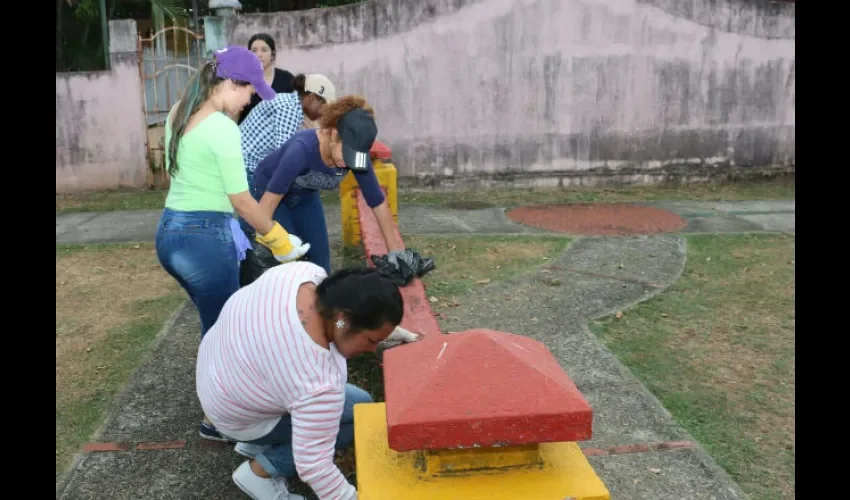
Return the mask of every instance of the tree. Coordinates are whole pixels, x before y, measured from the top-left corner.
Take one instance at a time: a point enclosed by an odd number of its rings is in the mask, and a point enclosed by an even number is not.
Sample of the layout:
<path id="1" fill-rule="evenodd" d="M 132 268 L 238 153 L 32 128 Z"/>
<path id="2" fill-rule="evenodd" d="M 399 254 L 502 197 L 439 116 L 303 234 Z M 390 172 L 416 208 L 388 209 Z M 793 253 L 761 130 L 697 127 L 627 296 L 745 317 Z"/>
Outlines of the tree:
<path id="1" fill-rule="evenodd" d="M 56 71 L 82 71 L 104 69 L 102 38 L 100 31 L 100 0 L 57 0 L 56 46 Z M 174 21 L 185 19 L 188 14 L 181 0 L 106 0 L 107 10 L 107 19 L 151 18 L 156 30 L 166 27 L 166 20 Z"/>

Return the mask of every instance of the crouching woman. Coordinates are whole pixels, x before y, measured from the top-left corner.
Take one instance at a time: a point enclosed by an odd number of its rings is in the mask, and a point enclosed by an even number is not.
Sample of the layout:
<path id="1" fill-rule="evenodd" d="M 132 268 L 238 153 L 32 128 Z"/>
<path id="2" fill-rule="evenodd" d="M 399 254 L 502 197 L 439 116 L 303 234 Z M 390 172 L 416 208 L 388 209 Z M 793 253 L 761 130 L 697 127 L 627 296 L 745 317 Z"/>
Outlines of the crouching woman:
<path id="1" fill-rule="evenodd" d="M 264 273 L 257 281 L 233 294 L 222 310 L 219 318 L 200 344 L 196 375 L 197 392 L 204 412 L 221 433 L 237 441 L 236 451 L 249 459 L 235 470 L 232 477 L 239 488 L 256 500 L 302 500 L 301 496 L 288 493 L 286 479 L 297 475 L 314 490 L 320 499 L 356 499 L 356 491 L 334 464 L 334 451 L 353 444 L 353 405 L 373 400 L 367 392 L 347 383 L 347 359 L 362 353 L 372 352 L 393 333 L 402 320 L 403 300 L 398 288 L 391 280 L 372 268 L 341 269 L 328 277 L 324 268 L 308 262 L 296 262 L 275 267 Z"/>

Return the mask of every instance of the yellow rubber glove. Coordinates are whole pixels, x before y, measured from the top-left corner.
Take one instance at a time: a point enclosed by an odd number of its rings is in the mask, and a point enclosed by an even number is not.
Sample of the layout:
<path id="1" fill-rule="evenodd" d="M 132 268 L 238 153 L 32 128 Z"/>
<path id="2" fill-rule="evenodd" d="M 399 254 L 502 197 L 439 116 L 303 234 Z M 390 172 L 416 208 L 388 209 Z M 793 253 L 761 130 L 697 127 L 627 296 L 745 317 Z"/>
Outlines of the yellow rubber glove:
<path id="1" fill-rule="evenodd" d="M 283 263 L 297 260 L 302 257 L 309 251 L 310 245 L 302 242 L 297 236 L 289 234 L 278 222 L 275 222 L 272 228 L 266 235 L 256 234 L 256 241 L 268 247 L 278 261 Z"/>

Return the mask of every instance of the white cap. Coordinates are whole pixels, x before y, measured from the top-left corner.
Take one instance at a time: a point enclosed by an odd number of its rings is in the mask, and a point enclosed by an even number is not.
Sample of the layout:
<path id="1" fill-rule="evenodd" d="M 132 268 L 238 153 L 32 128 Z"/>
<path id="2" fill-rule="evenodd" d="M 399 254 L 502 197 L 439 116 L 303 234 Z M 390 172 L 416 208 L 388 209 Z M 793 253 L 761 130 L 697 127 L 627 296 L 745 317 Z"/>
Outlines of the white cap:
<path id="1" fill-rule="evenodd" d="M 305 80 L 304 90 L 317 95 L 325 99 L 328 104 L 335 102 L 336 98 L 334 85 L 332 83 L 326 76 L 318 74 L 307 74 Z"/>

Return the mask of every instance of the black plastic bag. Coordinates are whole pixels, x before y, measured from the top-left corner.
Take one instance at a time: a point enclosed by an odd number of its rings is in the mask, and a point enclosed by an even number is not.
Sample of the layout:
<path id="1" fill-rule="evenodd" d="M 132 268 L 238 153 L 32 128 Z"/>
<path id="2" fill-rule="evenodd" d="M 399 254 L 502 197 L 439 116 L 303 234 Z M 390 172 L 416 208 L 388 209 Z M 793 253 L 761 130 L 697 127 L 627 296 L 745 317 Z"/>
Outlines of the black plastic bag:
<path id="1" fill-rule="evenodd" d="M 241 262 L 240 269 L 240 286 L 243 287 L 252 283 L 262 275 L 266 271 L 271 268 L 281 264 L 274 256 L 269 248 L 257 242 L 252 242 L 253 250 L 248 249 L 246 252 L 246 258 Z"/>
<path id="2" fill-rule="evenodd" d="M 389 277 L 398 285 L 403 286 L 408 284 L 416 277 L 422 277 L 436 267 L 433 258 L 422 258 L 417 251 L 410 249 L 406 249 L 391 256 L 390 255 L 372 256 L 371 259 L 378 270 Z"/>

